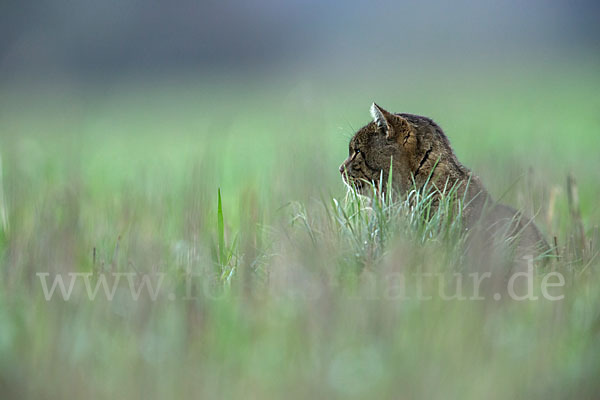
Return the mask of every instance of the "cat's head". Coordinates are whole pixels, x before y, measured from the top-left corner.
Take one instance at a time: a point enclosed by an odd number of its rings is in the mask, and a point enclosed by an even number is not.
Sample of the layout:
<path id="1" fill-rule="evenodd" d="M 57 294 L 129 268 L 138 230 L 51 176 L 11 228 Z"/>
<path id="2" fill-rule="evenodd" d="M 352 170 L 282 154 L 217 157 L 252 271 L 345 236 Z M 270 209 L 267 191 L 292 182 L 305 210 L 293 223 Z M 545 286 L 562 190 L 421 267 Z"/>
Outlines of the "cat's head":
<path id="1" fill-rule="evenodd" d="M 349 157 L 340 165 L 339 170 L 345 183 L 355 186 L 362 194 L 368 193 L 372 182 L 378 187 L 380 178 L 385 189 L 389 174 L 392 165 L 394 188 L 403 189 L 410 184 L 411 174 L 415 169 L 415 161 L 417 150 L 417 143 L 416 132 L 418 128 L 401 115 L 391 113 L 373 103 L 370 109 L 373 121 L 360 129 L 355 133 L 349 144 Z"/>

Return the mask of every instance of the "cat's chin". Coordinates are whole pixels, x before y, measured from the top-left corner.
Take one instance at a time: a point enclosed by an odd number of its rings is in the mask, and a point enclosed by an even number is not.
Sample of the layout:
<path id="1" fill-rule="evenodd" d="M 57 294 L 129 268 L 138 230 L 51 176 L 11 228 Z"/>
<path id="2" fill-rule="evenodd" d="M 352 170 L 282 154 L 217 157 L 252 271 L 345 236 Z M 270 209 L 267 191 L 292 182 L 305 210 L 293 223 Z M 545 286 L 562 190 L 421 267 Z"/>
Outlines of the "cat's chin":
<path id="1" fill-rule="evenodd" d="M 357 191 L 358 194 L 365 197 L 369 197 L 369 198 L 373 197 L 373 191 L 371 187 L 369 186 L 365 187 L 364 187 Z"/>
<path id="2" fill-rule="evenodd" d="M 354 188 L 357 194 L 362 195 L 360 196 L 371 197 L 373 194 L 373 190 L 372 186 L 363 182 L 359 182 L 354 184 Z"/>
<path id="3" fill-rule="evenodd" d="M 373 195 L 373 190 L 372 186 L 364 181 L 360 180 L 350 180 L 350 183 L 348 182 L 342 176 L 342 181 L 349 191 L 354 191 L 359 195 L 368 197 Z"/>

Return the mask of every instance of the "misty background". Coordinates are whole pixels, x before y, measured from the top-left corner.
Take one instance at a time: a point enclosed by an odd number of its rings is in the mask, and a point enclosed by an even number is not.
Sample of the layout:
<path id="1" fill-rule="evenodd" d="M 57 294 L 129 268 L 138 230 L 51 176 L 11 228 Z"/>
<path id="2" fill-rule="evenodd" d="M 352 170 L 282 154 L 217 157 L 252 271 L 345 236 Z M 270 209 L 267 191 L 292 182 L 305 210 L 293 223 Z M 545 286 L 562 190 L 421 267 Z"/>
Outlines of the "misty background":
<path id="1" fill-rule="evenodd" d="M 600 2 L 589 0 L 459 0 L 453 1 L 193 0 L 0 0 L 0 397 L 4 398 L 390 398 L 397 397 L 445 399 L 597 398 L 600 366 L 600 206 L 600 41 Z M 389 111 L 425 115 L 441 125 L 460 161 L 480 177 L 491 197 L 532 217 L 548 242 L 556 245 L 556 262 L 542 270 L 565 273 L 565 301 L 491 301 L 397 300 L 373 295 L 398 287 L 389 278 L 406 273 L 407 295 L 437 291 L 438 279 L 419 289 L 417 275 L 443 276 L 451 290 L 456 272 L 471 272 L 469 264 L 463 265 L 468 236 L 450 215 L 430 217 L 429 200 L 416 191 L 420 212 L 409 203 L 366 202 L 347 191 L 339 172 L 353 134 L 371 119 L 369 108 L 374 101 Z M 144 278 L 165 272 L 169 283 L 156 302 L 149 298 L 129 299 L 125 286 L 117 287 L 115 299 L 71 302 L 45 299 L 38 274 L 90 273 L 96 283 L 104 272 L 133 272 Z M 183 299 L 189 275 L 204 296 Z"/>
<path id="2" fill-rule="evenodd" d="M 142 74 L 169 76 L 183 71 L 200 76 L 204 74 L 229 74 L 233 75 L 307 73 L 317 70 L 328 70 L 334 76 L 351 71 L 367 74 L 389 66 L 407 71 L 431 67 L 443 69 L 444 65 L 495 64 L 522 64 L 530 60 L 554 62 L 579 56 L 587 59 L 596 57 L 600 48 L 599 4 L 591 0 L 568 1 L 518 0 L 490 1 L 461 0 L 450 2 L 435 0 L 416 2 L 377 1 L 257 0 L 196 1 L 186 0 L 175 2 L 148 0 L 59 1 L 55 0 L 31 1 L 3 0 L 0 5 L 0 83 L 13 83 L 17 81 L 67 79 L 77 82 L 117 79 Z"/>

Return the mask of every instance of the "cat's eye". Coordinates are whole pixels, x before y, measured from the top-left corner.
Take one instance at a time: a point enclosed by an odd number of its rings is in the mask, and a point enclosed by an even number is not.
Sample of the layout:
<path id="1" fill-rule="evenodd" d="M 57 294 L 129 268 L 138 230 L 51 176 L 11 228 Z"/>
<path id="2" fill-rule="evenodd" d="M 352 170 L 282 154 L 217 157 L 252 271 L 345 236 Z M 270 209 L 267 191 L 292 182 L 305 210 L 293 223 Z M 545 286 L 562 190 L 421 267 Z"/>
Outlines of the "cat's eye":
<path id="1" fill-rule="evenodd" d="M 355 149 L 355 154 L 357 155 L 361 153 L 362 152 L 358 149 Z"/>

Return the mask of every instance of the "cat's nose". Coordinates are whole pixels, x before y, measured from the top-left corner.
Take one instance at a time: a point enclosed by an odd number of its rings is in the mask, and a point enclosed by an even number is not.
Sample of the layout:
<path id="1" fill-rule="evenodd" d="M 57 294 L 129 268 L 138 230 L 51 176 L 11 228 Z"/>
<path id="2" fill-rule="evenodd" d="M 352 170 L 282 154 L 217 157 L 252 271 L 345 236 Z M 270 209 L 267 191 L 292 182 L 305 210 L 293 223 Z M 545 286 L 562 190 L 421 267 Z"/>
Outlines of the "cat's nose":
<path id="1" fill-rule="evenodd" d="M 345 168 L 344 164 L 341 164 L 339 168 L 339 172 L 343 175 L 345 170 Z"/>

